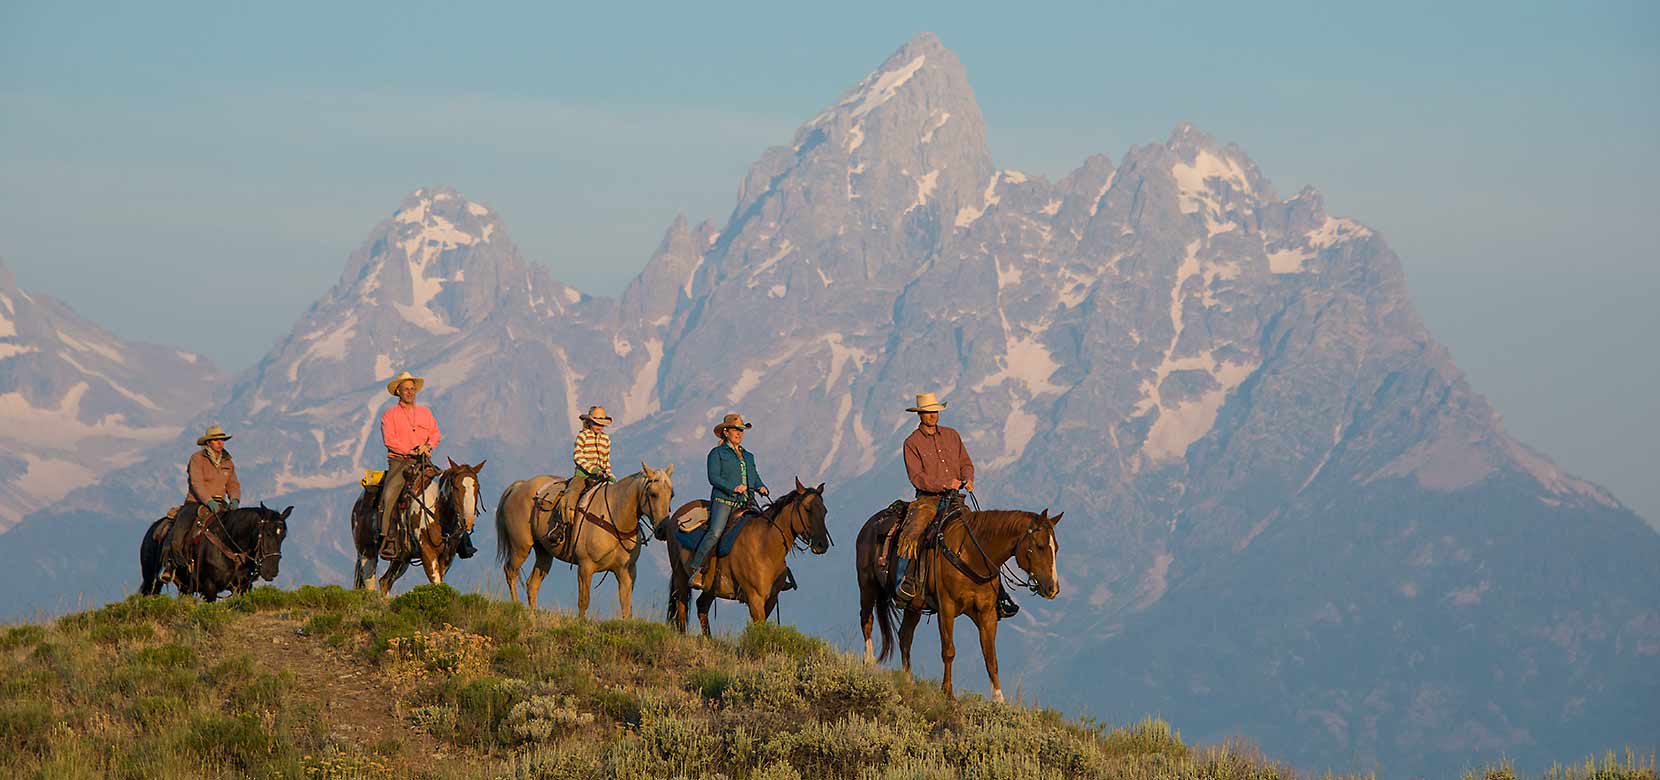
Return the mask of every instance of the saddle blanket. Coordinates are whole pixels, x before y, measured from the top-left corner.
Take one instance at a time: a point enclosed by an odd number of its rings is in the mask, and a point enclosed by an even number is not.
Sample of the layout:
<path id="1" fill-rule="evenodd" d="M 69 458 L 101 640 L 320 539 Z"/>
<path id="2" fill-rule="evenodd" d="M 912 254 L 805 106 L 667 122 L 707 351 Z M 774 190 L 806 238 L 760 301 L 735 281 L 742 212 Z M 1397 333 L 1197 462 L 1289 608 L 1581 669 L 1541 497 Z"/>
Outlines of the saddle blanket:
<path id="1" fill-rule="evenodd" d="M 758 516 L 750 511 L 730 517 L 726 530 L 717 544 L 715 554 L 721 558 L 729 555 L 741 530 L 750 519 Z M 676 537 L 680 546 L 688 550 L 695 550 L 701 543 L 709 530 L 706 523 L 692 531 L 676 530 Z"/>

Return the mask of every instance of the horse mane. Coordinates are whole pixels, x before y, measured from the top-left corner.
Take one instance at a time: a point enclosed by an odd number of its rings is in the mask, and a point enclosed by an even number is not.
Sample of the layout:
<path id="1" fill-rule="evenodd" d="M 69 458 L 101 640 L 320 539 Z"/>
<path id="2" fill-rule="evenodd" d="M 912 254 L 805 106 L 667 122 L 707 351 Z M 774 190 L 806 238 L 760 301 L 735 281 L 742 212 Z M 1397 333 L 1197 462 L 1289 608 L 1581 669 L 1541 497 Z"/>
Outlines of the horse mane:
<path id="1" fill-rule="evenodd" d="M 969 524 L 975 531 L 1003 535 L 1017 535 L 1025 532 L 1039 513 L 1021 510 L 985 510 L 965 513 L 964 522 Z"/>

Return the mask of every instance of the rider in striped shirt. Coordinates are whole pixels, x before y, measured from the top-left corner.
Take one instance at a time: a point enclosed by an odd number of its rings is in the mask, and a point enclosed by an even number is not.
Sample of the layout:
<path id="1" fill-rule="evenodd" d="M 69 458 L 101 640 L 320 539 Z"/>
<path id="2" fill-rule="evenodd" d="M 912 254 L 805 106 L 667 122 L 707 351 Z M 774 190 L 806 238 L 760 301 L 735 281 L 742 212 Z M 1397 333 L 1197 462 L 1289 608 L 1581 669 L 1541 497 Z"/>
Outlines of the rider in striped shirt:
<path id="1" fill-rule="evenodd" d="M 591 406 L 587 413 L 580 416 L 583 426 L 576 438 L 573 448 L 574 473 L 566 488 L 565 496 L 559 508 L 561 517 L 566 515 L 574 506 L 577 499 L 592 481 L 610 482 L 615 481 L 610 462 L 611 439 L 604 429 L 612 422 L 603 406 Z"/>

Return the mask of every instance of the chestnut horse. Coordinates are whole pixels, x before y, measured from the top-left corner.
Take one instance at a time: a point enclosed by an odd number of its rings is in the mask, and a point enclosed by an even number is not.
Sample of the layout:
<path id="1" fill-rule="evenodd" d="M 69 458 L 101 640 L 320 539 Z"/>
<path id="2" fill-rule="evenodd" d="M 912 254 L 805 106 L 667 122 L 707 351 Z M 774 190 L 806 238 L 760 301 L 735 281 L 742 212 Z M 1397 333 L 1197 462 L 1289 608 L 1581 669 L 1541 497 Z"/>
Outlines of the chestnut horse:
<path id="1" fill-rule="evenodd" d="M 779 592 L 785 584 L 786 556 L 801 539 L 814 554 L 823 555 L 832 543 L 826 524 L 827 509 L 822 498 L 824 483 L 807 489 L 797 477 L 795 489 L 759 512 L 759 517 L 752 517 L 739 531 L 728 556 L 712 556 L 699 579 L 694 582 L 686 569 L 694 551 L 680 546 L 672 520 L 658 527 L 657 536 L 667 541 L 672 572 L 667 620 L 684 634 L 687 624 L 687 603 L 693 588 L 703 591 L 696 602 L 703 635 L 710 636 L 708 612 L 717 597 L 746 603 L 752 622 L 763 622 L 776 606 Z M 712 588 L 708 581 L 711 575 L 718 579 Z M 738 521 L 736 512 L 730 522 Z"/>
<path id="2" fill-rule="evenodd" d="M 642 471 L 594 489 L 582 504 L 583 518 L 575 522 L 574 537 L 556 549 L 549 543 L 550 513 L 535 511 L 535 496 L 551 486 L 551 493 L 557 495 L 564 478 L 544 475 L 514 482 L 503 492 L 496 511 L 497 559 L 502 565 L 512 600 L 519 600 L 519 570 L 533 549 L 537 559 L 525 583 L 527 605 L 534 611 L 539 587 L 555 558 L 577 565 L 578 615 L 585 618 L 590 599 L 591 580 L 595 572 L 608 571 L 616 577 L 621 618 L 631 617 L 632 592 L 637 561 L 648 538 L 641 530 L 640 517 L 645 516 L 654 525 L 668 516 L 673 490 L 672 482 L 673 464 L 659 471 L 642 464 Z"/>
<path id="3" fill-rule="evenodd" d="M 452 563 L 463 536 L 472 532 L 480 507 L 481 489 L 479 475 L 487 461 L 475 465 L 459 464 L 450 459 L 447 468 L 434 479 L 430 477 L 408 482 L 413 497 L 401 521 L 406 529 L 412 528 L 416 545 L 400 558 L 389 562 L 386 573 L 376 578 L 379 556 L 375 541 L 380 515 L 379 509 L 366 493 L 360 496 L 353 508 L 351 522 L 357 557 L 354 579 L 354 587 L 365 588 L 372 580 L 383 595 L 388 594 L 394 584 L 408 569 L 411 563 L 419 561 L 430 583 L 441 583 Z"/>
<path id="4" fill-rule="evenodd" d="M 884 510 L 871 517 L 858 534 L 856 555 L 866 662 L 885 661 L 891 656 L 893 618 L 900 607 L 905 610 L 899 636 L 904 672 L 911 672 L 911 643 L 924 606 L 937 608 L 943 667 L 942 687 L 948 696 L 953 696 L 952 669 L 955 652 L 953 631 L 956 618 L 965 614 L 978 626 L 981 648 L 994 700 L 1004 702 L 996 660 L 997 588 L 1004 564 L 1012 557 L 1029 578 L 1025 585 L 1050 600 L 1060 593 L 1056 565 L 1058 543 L 1054 529 L 1064 513 L 1049 517 L 1046 509 L 1041 513 L 1021 511 L 964 511 L 947 519 L 935 543 L 921 551 L 913 566 L 922 566 L 925 579 L 917 597 L 908 604 L 896 605 L 890 590 L 891 576 L 884 576 L 875 564 L 890 524 L 904 518 Z M 880 655 L 872 655 L 872 613 L 880 627 L 882 646 Z"/>

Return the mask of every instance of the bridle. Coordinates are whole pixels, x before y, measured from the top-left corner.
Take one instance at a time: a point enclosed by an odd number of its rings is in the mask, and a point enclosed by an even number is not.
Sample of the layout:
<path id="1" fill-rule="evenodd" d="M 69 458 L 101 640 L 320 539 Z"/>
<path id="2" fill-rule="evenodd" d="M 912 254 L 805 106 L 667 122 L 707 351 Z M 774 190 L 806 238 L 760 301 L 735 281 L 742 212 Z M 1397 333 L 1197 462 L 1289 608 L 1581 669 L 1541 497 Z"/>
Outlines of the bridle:
<path id="1" fill-rule="evenodd" d="M 995 574 L 981 575 L 966 568 L 966 561 L 959 564 L 959 568 L 972 578 L 985 582 L 989 582 L 1000 577 L 1008 587 L 1024 588 L 1038 595 L 1041 587 L 1036 578 L 1028 573 L 1023 575 L 1017 569 L 1011 569 L 1006 558 L 1000 565 L 985 551 L 975 535 L 973 527 L 959 514 L 953 516 L 964 528 L 965 534 L 986 565 L 994 570 Z M 1027 545 L 1040 527 L 1037 514 L 1033 516 L 1025 531 L 1015 542 L 1010 558 L 1017 561 L 1020 550 Z M 940 550 L 949 553 L 946 558 L 956 557 L 955 551 L 949 549 L 944 540 L 945 524 L 941 525 L 938 542 Z M 977 498 L 969 493 L 976 511 L 979 511 Z"/>
<path id="2" fill-rule="evenodd" d="M 487 511 L 482 501 L 482 491 L 476 471 L 472 467 L 458 464 L 453 475 L 450 470 L 443 471 L 439 477 L 439 499 L 440 511 L 447 507 L 456 518 L 452 528 L 443 530 L 443 519 L 424 506 L 419 493 L 415 493 L 415 500 L 427 514 L 437 520 L 443 533 L 443 539 L 446 545 L 458 541 L 463 534 L 467 533 L 461 522 L 463 515 L 462 495 L 457 487 L 462 479 L 469 476 L 473 478 L 474 507 L 475 517 Z"/>
<path id="3" fill-rule="evenodd" d="M 809 490 L 801 492 L 792 491 L 779 501 L 774 502 L 769 499 L 767 506 L 763 508 L 756 502 L 757 509 L 765 516 L 770 527 L 779 533 L 787 548 L 794 551 L 807 551 L 811 549 L 811 533 L 810 518 L 805 505 L 809 495 L 822 495 Z M 796 521 L 792 520 L 782 527 L 777 524 L 778 518 L 788 512 L 793 512 L 801 517 L 802 528 L 798 530 Z M 826 526 L 825 537 L 829 546 L 834 546 L 834 542 Z M 771 513 L 767 516 L 768 511 L 774 509 Z"/>

